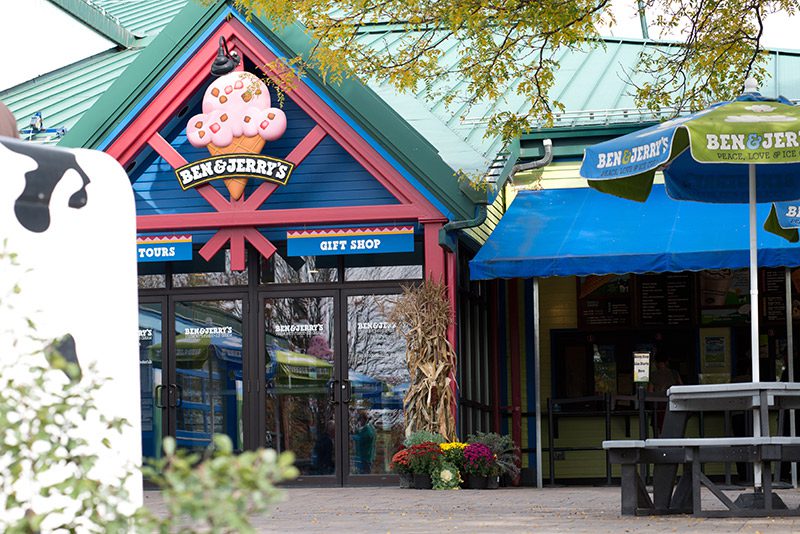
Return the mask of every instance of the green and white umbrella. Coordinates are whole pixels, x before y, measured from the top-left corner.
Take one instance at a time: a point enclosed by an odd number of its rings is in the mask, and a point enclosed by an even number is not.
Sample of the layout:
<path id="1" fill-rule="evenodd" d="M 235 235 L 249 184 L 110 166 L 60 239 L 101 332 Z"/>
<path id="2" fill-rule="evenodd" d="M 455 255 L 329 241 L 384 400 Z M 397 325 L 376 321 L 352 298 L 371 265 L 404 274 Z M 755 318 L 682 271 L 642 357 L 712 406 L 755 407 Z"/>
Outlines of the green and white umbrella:
<path id="1" fill-rule="evenodd" d="M 745 85 L 745 93 L 732 101 L 719 103 L 692 115 L 678 118 L 586 148 L 580 174 L 597 190 L 637 201 L 645 201 L 649 194 L 657 171 L 663 172 L 667 194 L 674 199 L 714 203 L 749 203 L 750 229 L 751 332 L 752 377 L 754 382 L 759 381 L 759 365 L 757 287 L 756 203 L 791 201 L 800 198 L 800 109 L 784 98 L 771 99 L 763 97 L 756 91 L 755 80 L 749 79 Z M 709 225 L 717 225 L 720 231 L 725 231 L 725 221 L 709 221 Z"/>

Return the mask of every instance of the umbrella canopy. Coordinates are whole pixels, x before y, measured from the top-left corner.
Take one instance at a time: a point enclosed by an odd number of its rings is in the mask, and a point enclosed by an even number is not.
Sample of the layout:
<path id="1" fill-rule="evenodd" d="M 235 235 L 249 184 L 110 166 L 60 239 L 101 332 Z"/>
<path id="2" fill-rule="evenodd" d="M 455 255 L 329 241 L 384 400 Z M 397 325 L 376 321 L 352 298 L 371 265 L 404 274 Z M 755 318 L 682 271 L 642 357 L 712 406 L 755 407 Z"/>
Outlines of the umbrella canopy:
<path id="1" fill-rule="evenodd" d="M 745 85 L 745 94 L 732 101 L 720 103 L 692 115 L 679 118 L 590 147 L 586 149 L 580 172 L 596 190 L 643 202 L 648 197 L 657 170 L 663 171 L 667 194 L 674 199 L 718 203 L 750 203 L 750 275 L 752 301 L 757 301 L 757 275 L 755 206 L 757 202 L 789 201 L 800 198 L 800 109 L 784 98 L 768 99 L 756 92 L 755 80 L 749 79 Z M 753 381 L 759 381 L 758 356 L 758 313 L 751 313 L 751 357 Z M 708 221 L 723 229 L 726 221 Z"/>

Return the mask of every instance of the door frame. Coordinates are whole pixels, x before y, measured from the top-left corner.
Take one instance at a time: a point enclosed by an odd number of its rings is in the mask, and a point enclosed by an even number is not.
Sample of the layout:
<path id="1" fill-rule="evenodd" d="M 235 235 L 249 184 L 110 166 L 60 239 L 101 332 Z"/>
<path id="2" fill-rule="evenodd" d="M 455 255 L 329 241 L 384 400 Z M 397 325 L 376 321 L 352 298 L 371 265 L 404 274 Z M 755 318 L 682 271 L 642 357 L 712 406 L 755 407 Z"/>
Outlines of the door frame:
<path id="1" fill-rule="evenodd" d="M 349 360 L 348 345 L 349 327 L 347 311 L 349 297 L 367 295 L 402 295 L 402 287 L 399 282 L 396 286 L 369 286 L 362 284 L 355 286 L 342 287 L 339 291 L 339 305 L 338 314 L 342 319 L 340 335 L 341 341 L 341 356 L 336 365 L 341 368 L 341 374 L 349 373 Z M 388 485 L 397 485 L 398 476 L 390 473 L 380 474 L 356 474 L 350 472 L 349 460 L 350 456 L 349 451 L 350 444 L 349 431 L 349 407 L 342 406 L 341 410 L 347 430 L 347 440 L 342 439 L 339 445 L 342 449 L 342 453 L 348 460 L 347 470 L 343 472 L 343 485 L 379 486 Z"/>
<path id="2" fill-rule="evenodd" d="M 303 298 L 332 298 L 334 307 L 334 377 L 334 394 L 336 437 L 334 444 L 335 464 L 336 468 L 333 475 L 301 476 L 291 484 L 316 486 L 329 485 L 383 485 L 396 484 L 397 475 L 387 474 L 351 474 L 350 458 L 349 405 L 341 400 L 349 370 L 348 359 L 348 336 L 347 309 L 349 297 L 363 295 L 402 295 L 402 288 L 400 283 L 389 285 L 385 283 L 378 285 L 360 283 L 351 286 L 325 287 L 272 288 L 258 290 L 258 354 L 254 359 L 257 369 L 266 369 L 265 324 L 265 300 L 270 299 Z M 266 406 L 266 384 L 263 373 L 255 372 L 257 393 L 254 397 L 257 406 Z M 256 434 L 259 440 L 258 446 L 265 446 L 266 425 L 263 417 L 258 417 L 256 424 Z"/>
<path id="3" fill-rule="evenodd" d="M 339 290 L 331 287 L 301 287 L 296 289 L 284 288 L 259 288 L 257 297 L 258 313 L 252 315 L 257 316 L 258 326 L 256 333 L 258 337 L 256 358 L 251 358 L 256 367 L 255 380 L 256 395 L 252 396 L 257 407 L 262 408 L 267 405 L 265 372 L 261 371 L 266 369 L 266 352 L 265 301 L 269 299 L 312 298 L 331 298 L 333 303 L 334 364 L 333 375 L 334 385 L 341 383 L 340 367 L 338 353 L 340 346 L 341 317 L 338 311 Z M 302 475 L 288 484 L 304 486 L 341 486 L 343 482 L 343 458 L 339 444 L 342 426 L 342 411 L 339 405 L 340 393 L 334 388 L 334 404 L 339 407 L 334 410 L 335 418 L 336 438 L 334 442 L 334 461 L 335 469 L 332 475 Z M 254 427 L 256 436 L 258 440 L 257 447 L 264 447 L 266 443 L 266 424 L 262 409 L 255 412 L 257 420 Z"/>
<path id="4" fill-rule="evenodd" d="M 169 436 L 175 437 L 177 428 L 177 389 L 169 386 L 176 384 L 177 366 L 175 351 L 177 343 L 176 338 L 175 321 L 176 317 L 175 306 L 177 302 L 191 302 L 233 300 L 242 300 L 242 362 L 243 386 L 242 415 L 243 449 L 251 449 L 254 438 L 254 433 L 250 422 L 254 408 L 251 393 L 251 378 L 253 374 L 252 363 L 246 354 L 250 345 L 250 332 L 252 328 L 247 320 L 249 313 L 249 301 L 246 287 L 235 291 L 227 287 L 222 291 L 215 287 L 213 291 L 170 292 L 159 295 L 139 295 L 138 304 L 155 303 L 161 304 L 162 310 L 162 385 L 162 428 L 161 432 L 162 438 Z"/>

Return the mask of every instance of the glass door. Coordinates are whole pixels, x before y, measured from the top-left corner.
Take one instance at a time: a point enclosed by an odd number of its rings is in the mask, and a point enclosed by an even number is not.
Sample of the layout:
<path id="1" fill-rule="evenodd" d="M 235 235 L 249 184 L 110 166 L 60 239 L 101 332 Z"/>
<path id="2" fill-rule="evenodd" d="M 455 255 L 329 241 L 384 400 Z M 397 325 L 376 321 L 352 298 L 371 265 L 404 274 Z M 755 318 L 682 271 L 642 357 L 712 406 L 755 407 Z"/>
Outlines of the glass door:
<path id="1" fill-rule="evenodd" d="M 398 450 L 404 438 L 403 399 L 408 388 L 410 379 L 406 363 L 405 341 L 389 318 L 398 294 L 361 294 L 348 291 L 341 296 L 346 322 L 346 357 L 343 362 L 347 378 L 347 390 L 349 394 L 343 403 L 346 413 L 348 432 L 346 446 L 348 464 L 345 480 L 365 482 L 371 480 L 376 483 L 387 480 L 390 473 L 389 467 L 393 453 Z"/>
<path id="2" fill-rule="evenodd" d="M 243 424 L 245 372 L 243 362 L 243 343 L 244 335 L 242 298 L 194 300 L 169 297 L 140 298 L 139 311 L 139 334 L 142 440 L 143 458 L 156 458 L 162 455 L 162 438 L 167 435 L 175 437 L 179 447 L 190 449 L 206 449 L 215 433 L 224 433 L 230 437 L 236 450 L 243 450 L 245 428 Z"/>
<path id="3" fill-rule="evenodd" d="M 139 311 L 140 396 L 142 444 L 142 453 L 144 458 L 158 458 L 161 454 L 161 441 L 165 429 L 162 425 L 166 424 L 162 393 L 166 385 L 166 375 L 163 371 L 163 321 L 163 312 L 166 307 L 166 299 L 156 299 L 149 301 L 140 298 Z"/>
<path id="4" fill-rule="evenodd" d="M 244 403 L 244 372 L 243 351 L 244 345 L 243 298 L 213 300 L 175 300 L 171 305 L 174 340 L 169 356 L 169 381 L 163 398 L 170 411 L 169 433 L 175 436 L 178 446 L 187 449 L 204 449 L 209 445 L 214 434 L 226 434 L 232 440 L 235 452 L 244 449 L 243 407 Z"/>
<path id="5" fill-rule="evenodd" d="M 335 293 L 322 294 L 296 293 L 289 296 L 263 298 L 264 344 L 262 348 L 265 390 L 263 417 L 265 445 L 279 451 L 290 450 L 296 454 L 296 465 L 300 471 L 299 483 L 311 479 L 315 485 L 326 480 L 332 484 L 341 482 L 341 451 L 337 444 L 342 415 L 338 409 L 340 394 L 336 361 L 337 345 L 335 309 Z"/>

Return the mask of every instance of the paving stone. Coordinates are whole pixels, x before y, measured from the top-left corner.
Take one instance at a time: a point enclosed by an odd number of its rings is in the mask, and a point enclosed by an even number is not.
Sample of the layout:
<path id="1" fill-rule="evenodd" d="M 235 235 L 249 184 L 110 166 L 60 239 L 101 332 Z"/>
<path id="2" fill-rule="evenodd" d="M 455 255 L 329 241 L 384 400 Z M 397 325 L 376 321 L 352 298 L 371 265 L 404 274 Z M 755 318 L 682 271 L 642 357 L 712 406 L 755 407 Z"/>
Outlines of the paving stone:
<path id="1" fill-rule="evenodd" d="M 271 513 L 253 518 L 253 523 L 262 533 L 308 532 L 343 533 L 436 533 L 440 532 L 485 533 L 551 533 L 562 532 L 594 534 L 636 532 L 657 533 L 800 533 L 800 518 L 696 518 L 685 516 L 621 517 L 620 512 L 620 489 L 615 487 L 504 488 L 480 491 L 460 490 L 452 491 L 414 490 L 385 487 L 359 487 L 355 488 L 286 488 L 287 500 L 275 506 Z M 163 504 L 159 492 L 145 492 L 145 504 L 157 513 L 163 513 Z M 789 507 L 796 508 L 800 502 L 800 490 L 784 490 L 779 493 Z M 704 491 L 703 498 L 704 508 L 716 508 L 713 495 Z M 734 499 L 740 492 L 732 490 L 728 495 Z"/>

